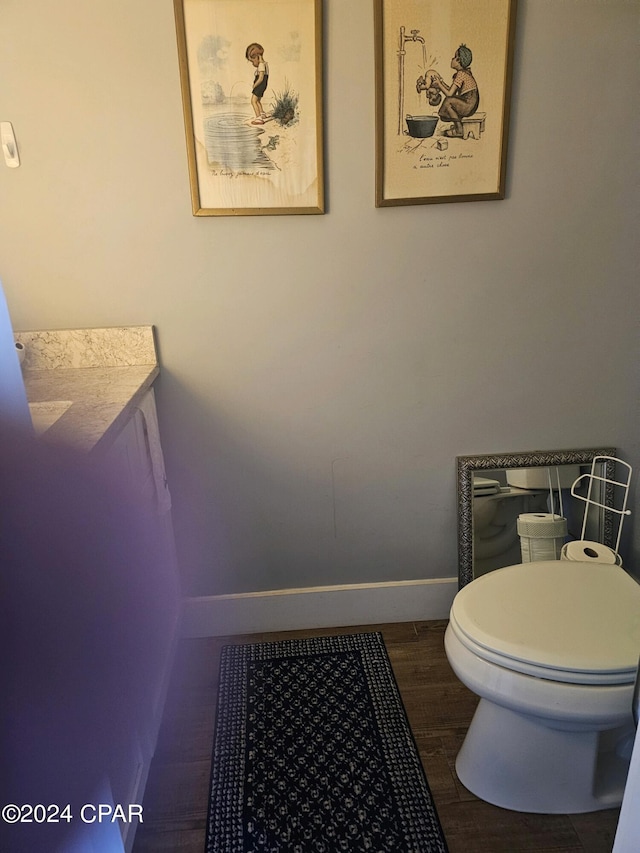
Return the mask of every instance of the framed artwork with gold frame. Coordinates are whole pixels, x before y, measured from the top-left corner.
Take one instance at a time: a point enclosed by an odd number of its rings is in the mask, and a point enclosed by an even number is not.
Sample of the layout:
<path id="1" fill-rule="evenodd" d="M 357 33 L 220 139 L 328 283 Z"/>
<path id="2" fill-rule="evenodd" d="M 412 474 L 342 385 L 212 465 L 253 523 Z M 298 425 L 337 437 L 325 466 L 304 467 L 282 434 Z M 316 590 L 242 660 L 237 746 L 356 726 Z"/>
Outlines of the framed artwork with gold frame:
<path id="1" fill-rule="evenodd" d="M 322 91 L 322 0 L 174 0 L 179 63 L 188 159 L 192 211 L 195 216 L 240 215 L 324 214 Z"/>
<path id="2" fill-rule="evenodd" d="M 515 30 L 516 0 L 374 0 L 376 92 L 376 207 L 496 199 L 504 199 Z"/>

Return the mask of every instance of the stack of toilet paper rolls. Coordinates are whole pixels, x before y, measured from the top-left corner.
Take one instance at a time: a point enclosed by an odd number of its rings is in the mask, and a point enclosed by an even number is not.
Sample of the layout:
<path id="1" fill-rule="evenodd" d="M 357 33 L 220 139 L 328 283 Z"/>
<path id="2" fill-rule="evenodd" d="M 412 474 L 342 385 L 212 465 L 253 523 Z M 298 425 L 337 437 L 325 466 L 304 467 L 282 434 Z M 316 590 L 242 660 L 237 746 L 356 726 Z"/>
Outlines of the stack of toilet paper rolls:
<path id="1" fill-rule="evenodd" d="M 564 517 L 550 513 L 522 513 L 517 520 L 517 531 L 520 537 L 522 559 L 522 563 L 541 561 L 557 560 L 561 559 L 561 553 L 567 534 L 567 521 Z"/>

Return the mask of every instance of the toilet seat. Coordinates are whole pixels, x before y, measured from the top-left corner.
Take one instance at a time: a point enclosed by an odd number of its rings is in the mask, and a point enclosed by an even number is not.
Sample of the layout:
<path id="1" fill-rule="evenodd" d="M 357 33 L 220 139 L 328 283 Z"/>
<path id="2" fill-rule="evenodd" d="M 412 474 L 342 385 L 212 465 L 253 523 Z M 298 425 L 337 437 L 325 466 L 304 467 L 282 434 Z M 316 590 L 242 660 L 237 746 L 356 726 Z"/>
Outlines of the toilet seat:
<path id="1" fill-rule="evenodd" d="M 451 629 L 463 645 L 480 658 L 508 669 L 549 680 L 588 685 L 624 684 L 634 682 L 640 646 L 640 586 L 620 567 L 607 564 L 560 561 L 541 561 L 498 569 L 480 577 L 460 590 L 453 602 L 450 617 Z"/>

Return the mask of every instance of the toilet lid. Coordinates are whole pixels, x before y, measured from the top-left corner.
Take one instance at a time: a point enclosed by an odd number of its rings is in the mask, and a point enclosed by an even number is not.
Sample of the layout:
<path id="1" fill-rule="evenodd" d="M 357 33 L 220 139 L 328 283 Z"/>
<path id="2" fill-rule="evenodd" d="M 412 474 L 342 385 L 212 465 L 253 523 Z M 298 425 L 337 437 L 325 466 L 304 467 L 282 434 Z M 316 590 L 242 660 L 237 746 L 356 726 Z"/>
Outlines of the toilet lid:
<path id="1" fill-rule="evenodd" d="M 617 565 L 560 561 L 540 561 L 499 569 L 477 578 L 458 593 L 451 608 L 452 626 L 463 643 L 480 656 L 515 670 L 557 680 L 585 683 L 624 683 L 634 680 L 640 653 L 640 585 Z"/>

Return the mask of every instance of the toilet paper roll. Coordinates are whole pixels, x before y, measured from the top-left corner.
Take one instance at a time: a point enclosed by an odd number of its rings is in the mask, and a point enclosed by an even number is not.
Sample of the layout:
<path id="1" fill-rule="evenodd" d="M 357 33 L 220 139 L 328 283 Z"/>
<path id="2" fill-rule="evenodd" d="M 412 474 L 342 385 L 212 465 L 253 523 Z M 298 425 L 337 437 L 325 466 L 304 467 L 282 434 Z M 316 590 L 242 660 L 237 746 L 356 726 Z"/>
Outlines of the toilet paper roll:
<path id="1" fill-rule="evenodd" d="M 561 559 L 569 561 L 601 563 L 620 565 L 622 564 L 621 558 L 617 552 L 608 547 L 596 542 L 585 540 L 577 540 L 565 544 L 562 549 L 561 554 Z"/>
<path id="2" fill-rule="evenodd" d="M 567 534 L 567 521 L 564 517 L 549 513 L 523 513 L 518 516 L 517 523 L 518 535 L 539 538 L 564 538 Z"/>

